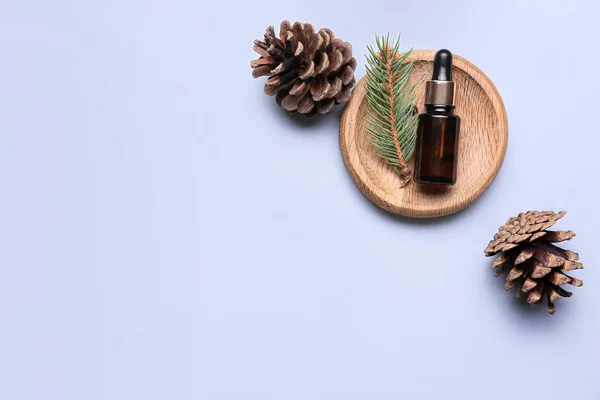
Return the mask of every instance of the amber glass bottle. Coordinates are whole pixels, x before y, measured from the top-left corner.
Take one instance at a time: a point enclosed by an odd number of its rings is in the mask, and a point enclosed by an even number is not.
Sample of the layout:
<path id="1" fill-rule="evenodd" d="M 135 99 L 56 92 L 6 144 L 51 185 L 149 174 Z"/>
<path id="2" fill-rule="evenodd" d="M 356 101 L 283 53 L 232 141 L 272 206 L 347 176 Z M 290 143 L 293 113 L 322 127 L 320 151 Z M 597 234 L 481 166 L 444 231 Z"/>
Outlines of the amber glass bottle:
<path id="1" fill-rule="evenodd" d="M 426 113 L 419 115 L 419 121 L 417 131 L 417 139 L 415 157 L 415 181 L 419 183 L 453 185 L 456 181 L 457 160 L 460 124 L 460 118 L 453 114 L 455 86 L 452 80 L 452 54 L 447 50 L 441 50 L 436 53 L 434 61 L 434 69 L 432 81 L 427 82 L 425 98 Z"/>

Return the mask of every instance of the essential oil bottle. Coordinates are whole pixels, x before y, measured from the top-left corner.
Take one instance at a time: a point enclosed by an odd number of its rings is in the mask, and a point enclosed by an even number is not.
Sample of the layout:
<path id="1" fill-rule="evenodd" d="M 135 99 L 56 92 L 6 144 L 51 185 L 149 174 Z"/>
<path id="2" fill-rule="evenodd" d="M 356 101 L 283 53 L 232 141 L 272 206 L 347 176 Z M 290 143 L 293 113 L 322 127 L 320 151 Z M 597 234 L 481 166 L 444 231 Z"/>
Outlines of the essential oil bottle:
<path id="1" fill-rule="evenodd" d="M 456 181 L 458 146 L 459 140 L 460 118 L 454 114 L 455 84 L 452 80 L 452 53 L 445 49 L 437 51 L 434 60 L 433 80 L 426 82 L 425 102 L 426 113 L 419 115 L 415 160 L 415 181 L 424 184 L 432 184 L 453 185 Z"/>

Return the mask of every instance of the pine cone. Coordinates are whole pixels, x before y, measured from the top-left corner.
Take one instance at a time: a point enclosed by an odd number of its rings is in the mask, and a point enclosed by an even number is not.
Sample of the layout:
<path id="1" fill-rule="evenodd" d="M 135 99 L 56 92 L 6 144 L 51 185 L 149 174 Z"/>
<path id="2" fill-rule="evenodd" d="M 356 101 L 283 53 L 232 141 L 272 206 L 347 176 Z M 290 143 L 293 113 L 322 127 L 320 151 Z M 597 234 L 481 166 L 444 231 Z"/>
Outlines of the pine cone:
<path id="1" fill-rule="evenodd" d="M 254 40 L 254 50 L 262 57 L 251 62 L 253 77 L 268 76 L 264 89 L 267 95 L 276 95 L 276 101 L 281 107 L 290 112 L 298 112 L 312 118 L 317 113 L 324 114 L 329 113 L 335 105 L 346 102 L 350 97 L 352 88 L 356 82 L 354 74 L 357 64 L 356 60 L 352 55 L 352 45 L 335 37 L 331 30 L 325 28 L 315 32 L 313 25 L 296 22 L 292 27 L 289 21 L 282 21 L 278 38 L 276 37 L 273 26 L 268 27 L 264 36 L 264 41 Z"/>
<path id="2" fill-rule="evenodd" d="M 549 314 L 554 314 L 556 301 L 563 297 L 569 297 L 573 295 L 559 286 L 567 283 L 577 287 L 582 286 L 583 282 L 576 278 L 568 276 L 564 272 L 583 268 L 582 264 L 576 261 L 580 258 L 577 253 L 557 247 L 553 243 L 569 240 L 576 235 L 571 231 L 548 231 L 566 212 L 555 213 L 551 211 L 528 211 L 510 219 L 499 230 L 485 250 L 485 256 L 492 256 L 500 252 L 502 253 L 492 264 L 497 277 L 508 270 L 505 287 L 506 291 L 517 286 L 517 297 L 524 293 L 528 294 L 527 300 L 531 305 L 540 303 L 543 297 L 547 297 L 547 306 Z"/>

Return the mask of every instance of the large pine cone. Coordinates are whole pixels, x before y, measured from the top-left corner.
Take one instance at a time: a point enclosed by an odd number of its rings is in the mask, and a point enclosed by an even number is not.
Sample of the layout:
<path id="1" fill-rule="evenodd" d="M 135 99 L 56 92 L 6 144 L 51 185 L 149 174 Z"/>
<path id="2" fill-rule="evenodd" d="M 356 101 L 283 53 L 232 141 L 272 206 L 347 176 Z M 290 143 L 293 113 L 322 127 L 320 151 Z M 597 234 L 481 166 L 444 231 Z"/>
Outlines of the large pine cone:
<path id="1" fill-rule="evenodd" d="M 264 36 L 264 41 L 254 40 L 254 50 L 262 57 L 251 62 L 253 77 L 268 76 L 264 89 L 267 95 L 276 95 L 277 103 L 288 112 L 298 112 L 310 117 L 317 113 L 324 114 L 329 113 L 335 105 L 346 102 L 350 97 L 351 89 L 356 83 L 354 74 L 357 64 L 356 60 L 352 55 L 352 45 L 337 38 L 331 30 L 325 28 L 315 32 L 313 25 L 296 22 L 292 27 L 289 21 L 282 21 L 278 39 L 275 35 L 273 26 L 268 27 Z"/>
<path id="2" fill-rule="evenodd" d="M 528 293 L 527 300 L 531 305 L 541 303 L 543 296 L 547 298 L 548 313 L 554 314 L 555 310 L 554 303 L 562 297 L 569 297 L 573 294 L 563 289 L 559 285 L 568 284 L 578 287 L 584 283 L 580 280 L 567 275 L 563 272 L 584 268 L 581 263 L 576 262 L 579 258 L 577 253 L 558 247 L 552 243 L 561 242 L 572 238 L 576 235 L 571 231 L 548 231 L 566 212 L 555 213 L 551 211 L 528 211 L 510 219 L 499 230 L 485 250 L 485 256 L 492 256 L 498 253 L 503 253 L 491 264 L 496 270 L 496 277 L 509 270 L 504 288 L 508 290 L 517 287 L 517 296 Z"/>

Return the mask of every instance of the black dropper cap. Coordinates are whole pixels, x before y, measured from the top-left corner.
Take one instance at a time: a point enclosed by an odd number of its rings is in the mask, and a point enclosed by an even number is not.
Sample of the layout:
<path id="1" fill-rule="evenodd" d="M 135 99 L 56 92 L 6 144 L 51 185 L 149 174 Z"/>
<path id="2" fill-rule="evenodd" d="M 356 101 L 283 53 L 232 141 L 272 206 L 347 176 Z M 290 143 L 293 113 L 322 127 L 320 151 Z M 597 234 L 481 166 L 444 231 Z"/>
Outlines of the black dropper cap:
<path id="1" fill-rule="evenodd" d="M 435 54 L 434 63 L 433 75 L 432 80 L 441 81 L 452 81 L 452 54 L 449 50 L 445 49 L 441 49 Z"/>

